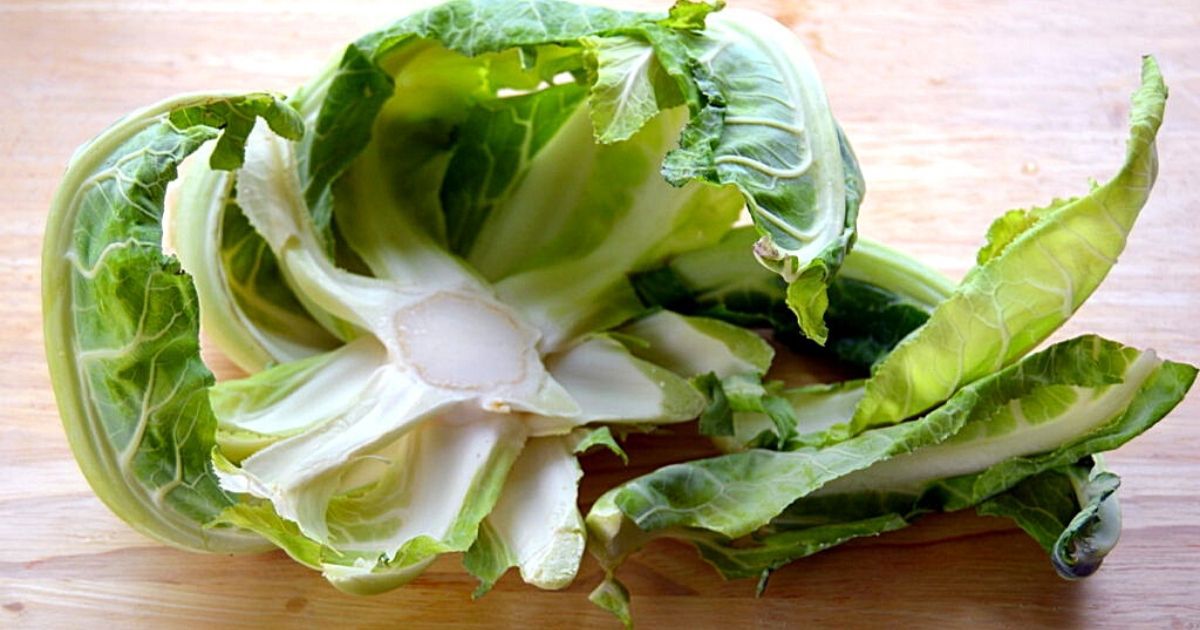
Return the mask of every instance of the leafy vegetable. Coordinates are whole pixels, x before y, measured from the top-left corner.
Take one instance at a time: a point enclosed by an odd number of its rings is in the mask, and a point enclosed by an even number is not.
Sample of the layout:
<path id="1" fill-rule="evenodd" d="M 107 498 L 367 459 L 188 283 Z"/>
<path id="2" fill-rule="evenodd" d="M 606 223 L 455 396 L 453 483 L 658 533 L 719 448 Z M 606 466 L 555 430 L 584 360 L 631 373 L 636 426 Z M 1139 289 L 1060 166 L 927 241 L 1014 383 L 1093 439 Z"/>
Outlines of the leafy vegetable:
<path id="1" fill-rule="evenodd" d="M 46 246 L 48 343 L 69 433 L 92 483 L 117 512 L 172 545 L 221 551 L 260 548 L 258 534 L 352 592 L 375 592 L 412 580 L 437 554 L 461 550 L 485 589 L 510 565 L 534 585 L 558 589 L 573 578 L 583 546 L 582 518 L 574 504 L 579 473 L 575 450 L 596 444 L 621 449 L 598 425 L 645 427 L 691 420 L 707 405 L 689 379 L 712 373 L 761 379 L 774 354 L 757 335 L 720 322 L 661 313 L 646 318 L 627 276 L 676 254 L 719 242 L 747 202 L 762 234 L 757 250 L 783 278 L 805 334 L 821 341 L 824 292 L 850 244 L 861 185 L 852 154 L 832 117 L 810 62 L 787 30 L 763 16 L 686 2 L 666 14 L 615 11 L 548 0 L 512 3 L 458 0 L 415 13 L 350 45 L 340 60 L 292 97 L 217 95 L 170 100 L 126 119 L 80 153 L 60 192 Z M 198 326 L 250 376 L 215 384 L 199 355 Z M 209 166 L 193 165 L 176 208 L 164 211 L 165 188 L 185 158 L 198 150 Z"/>
<path id="2" fill-rule="evenodd" d="M 43 263 L 47 353 L 64 424 L 81 469 L 104 502 L 142 532 L 180 548 L 227 553 L 277 547 L 349 593 L 372 594 L 406 584 L 444 553 L 460 553 L 482 596 L 512 567 L 537 588 L 562 589 L 574 579 L 586 545 L 599 556 L 609 576 L 591 598 L 629 621 L 628 594 L 612 574 L 625 556 L 656 536 L 681 537 L 728 577 L 766 576 L 780 565 L 856 537 L 898 529 L 928 511 L 968 508 L 1011 518 L 1049 551 L 1062 576 L 1092 573 L 1118 538 L 1117 477 L 1103 469 L 1096 454 L 1117 447 L 1154 424 L 1184 396 L 1196 370 L 1096 337 L 1078 337 L 1026 357 L 1093 292 L 1119 253 L 1155 178 L 1154 141 L 1167 95 L 1153 59 L 1145 60 L 1125 164 L 1113 180 L 1081 197 L 1004 215 L 993 226 L 974 270 L 957 286 L 911 258 L 855 235 L 865 185 L 854 152 L 834 118 L 812 63 L 793 34 L 766 16 L 683 0 L 665 13 L 620 11 L 553 0 L 456 0 L 416 12 L 349 45 L 339 59 L 289 98 L 257 93 L 179 96 L 129 115 L 80 149 L 70 165 L 50 213 Z M 619 436 L 693 420 L 728 454 L 668 466 L 608 491 L 584 519 L 579 510 L 580 454 L 600 446 L 625 460 Z M 781 349 L 837 359 L 862 378 L 799 388 L 774 378 Z M 201 357 L 199 330 L 246 374 L 217 382 Z M 165 208 L 166 188 L 183 171 L 178 203 Z"/>
<path id="3" fill-rule="evenodd" d="M 654 535 L 687 539 L 727 577 L 751 577 L 855 537 L 890 531 L 931 510 L 952 511 L 977 505 L 1027 480 L 1034 488 L 1051 482 L 1043 473 L 1063 470 L 1088 455 L 1115 448 L 1153 425 L 1181 400 L 1196 376 L 1196 369 L 1094 337 L 1080 337 L 1054 346 L 961 389 L 944 404 L 918 420 L 872 430 L 832 446 L 783 452 L 755 450 L 665 467 L 613 490 L 599 500 L 588 517 L 597 555 L 610 576 L 623 558 Z M 1100 533 L 1097 513 L 1115 487 L 1101 475 L 1095 488 L 1081 492 L 1076 504 L 1055 507 L 1054 518 L 1065 519 L 1052 547 L 1056 569 L 1085 576 L 1111 546 L 1112 522 Z M 1045 542 L 1057 523 L 1032 524 L 1018 508 L 1031 505 L 1029 485 L 985 504 L 984 513 L 1016 514 L 1039 542 Z"/>
<path id="4" fill-rule="evenodd" d="M 830 484 L 834 490 L 881 489 L 903 491 L 921 487 L 931 468 L 940 477 L 959 476 L 1012 458 L 1051 450 L 1098 429 L 1128 406 L 1141 385 L 1156 369 L 1158 361 L 1150 356 L 1138 362 L 1132 352 L 1090 336 L 1053 346 L 1019 364 L 963 388 L 943 406 L 919 420 L 877 430 L 825 448 L 778 452 L 757 450 L 667 467 L 627 484 L 615 497 L 616 504 L 640 527 L 651 530 L 680 526 L 705 528 L 732 537 L 748 534 L 779 514 L 794 501 Z M 1094 393 L 1077 390 L 1073 387 L 1104 388 Z M 1122 388 L 1106 387 L 1120 381 Z M 1183 380 L 1182 373 L 1170 382 Z"/>
<path id="5" fill-rule="evenodd" d="M 1019 361 L 1002 369 L 1004 361 L 970 373 L 960 370 L 928 413 L 903 422 L 907 416 L 924 409 L 913 402 L 916 383 L 937 383 L 937 371 L 994 342 L 988 335 L 959 335 L 960 343 L 944 343 L 929 336 L 940 326 L 954 326 L 953 313 L 981 286 L 1042 288 L 1063 281 L 1070 297 L 1086 281 L 1089 294 L 1108 268 L 1080 263 L 1073 268 L 1098 276 L 1084 281 L 1057 265 L 1002 266 L 1029 251 L 1053 258 L 1063 238 L 1076 244 L 1070 255 L 1093 246 L 1087 234 L 1117 234 L 1109 245 L 1118 252 L 1154 178 L 1153 137 L 1162 115 L 1166 92 L 1154 62 L 1145 60 L 1142 87 L 1133 97 L 1132 134 L 1126 166 L 1114 184 L 1096 189 L 1088 199 L 1029 214 L 1024 228 L 1010 212 L 992 229 L 979 265 L 927 317 L 904 330 L 905 317 L 896 317 L 903 339 L 893 348 L 886 343 L 867 380 L 784 391 L 799 431 L 783 434 L 762 414 L 742 414 L 722 443 L 731 448 L 770 446 L 668 466 L 611 490 L 594 505 L 587 519 L 593 538 L 592 548 L 608 575 L 592 599 L 628 622 L 628 593 L 613 574 L 624 558 L 652 538 L 662 536 L 686 539 L 727 577 L 760 577 L 760 591 L 774 568 L 856 537 L 878 534 L 905 526 L 921 513 L 978 506 L 982 513 L 1010 516 L 1050 552 L 1057 571 L 1070 578 L 1090 575 L 1116 540 L 1120 526 L 1115 502 L 1116 476 L 1086 464 L 1090 456 L 1119 446 L 1157 422 L 1180 401 L 1195 379 L 1196 369 L 1094 337 L 1078 337 L 1026 358 L 1018 358 L 1053 328 L 1044 329 L 1035 340 L 1013 345 L 1005 335 L 1002 352 Z M 731 319 L 771 324 L 779 290 L 769 279 L 737 274 L 715 275 L 716 281 L 690 280 L 680 271 L 700 268 L 708 253 L 696 252 L 674 260 L 666 268 L 643 277 L 641 297 Z M 893 287 L 865 286 L 909 299 L 890 301 L 928 307 L 941 283 L 915 265 L 875 265 L 888 271 L 875 277 Z M 862 411 L 873 406 L 907 409 L 884 422 L 860 422 Z M 1037 298 L 1021 303 L 1018 293 L 1012 297 L 1014 323 L 1039 309 Z M 1113 223 L 1111 206 L 1120 203 L 1130 217 L 1125 224 Z M 907 371 L 899 388 L 887 388 L 900 365 Z M 1057 327 L 1079 303 L 1048 319 Z M 921 361 L 901 360 L 919 350 Z"/>

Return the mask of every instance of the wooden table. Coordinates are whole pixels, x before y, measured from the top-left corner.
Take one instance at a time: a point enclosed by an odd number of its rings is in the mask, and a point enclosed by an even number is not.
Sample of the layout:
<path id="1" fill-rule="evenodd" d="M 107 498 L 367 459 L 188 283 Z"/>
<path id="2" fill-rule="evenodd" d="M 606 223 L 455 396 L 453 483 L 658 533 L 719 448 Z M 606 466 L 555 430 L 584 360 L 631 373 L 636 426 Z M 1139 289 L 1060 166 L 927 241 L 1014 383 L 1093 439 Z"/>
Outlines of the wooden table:
<path id="1" fill-rule="evenodd" d="M 158 545 L 127 528 L 93 496 L 72 459 L 59 423 L 44 364 L 39 307 L 39 252 L 47 204 L 71 151 L 121 114 L 172 93 L 215 88 L 289 90 L 324 64 L 346 41 L 397 14 L 402 3 L 370 1 L 336 9 L 316 0 L 271 3 L 5 0 L 0 6 L 0 590 L 0 626 L 196 625 L 215 623 L 392 626 L 439 622 L 473 626 L 615 625 L 584 598 L 599 576 L 589 560 L 575 585 L 562 592 L 537 592 L 509 574 L 485 599 L 471 603 L 472 582 L 453 557 L 439 560 L 422 578 L 404 589 L 370 599 L 343 595 L 280 553 L 236 558 L 187 554 Z M 751 2 L 794 27 L 813 52 L 839 117 L 858 151 L 870 188 L 860 224 L 863 233 L 907 249 L 955 277 L 966 271 L 990 220 L 1002 211 L 1085 191 L 1088 177 L 1108 178 L 1122 155 L 1128 95 L 1137 84 L 1140 53 L 1157 53 L 1172 94 L 1159 144 L 1160 180 L 1117 269 L 1058 337 L 1092 331 L 1181 360 L 1200 364 L 1200 94 L 1200 9 L 1195 2 L 929 2 L 884 0 L 821 2 Z M 907 531 L 844 546 L 779 571 L 763 599 L 753 597 L 753 583 L 724 583 L 685 546 L 657 543 L 628 563 L 621 575 L 635 594 L 635 617 L 647 627 L 709 625 L 1068 625 L 1193 627 L 1200 622 L 1200 396 L 1194 395 L 1156 429 L 1109 457 L 1123 479 L 1124 535 L 1098 575 L 1078 584 L 1059 580 L 1040 549 L 1004 520 L 962 514 L 929 518 Z M 679 458 L 678 452 L 659 452 L 641 460 Z"/>

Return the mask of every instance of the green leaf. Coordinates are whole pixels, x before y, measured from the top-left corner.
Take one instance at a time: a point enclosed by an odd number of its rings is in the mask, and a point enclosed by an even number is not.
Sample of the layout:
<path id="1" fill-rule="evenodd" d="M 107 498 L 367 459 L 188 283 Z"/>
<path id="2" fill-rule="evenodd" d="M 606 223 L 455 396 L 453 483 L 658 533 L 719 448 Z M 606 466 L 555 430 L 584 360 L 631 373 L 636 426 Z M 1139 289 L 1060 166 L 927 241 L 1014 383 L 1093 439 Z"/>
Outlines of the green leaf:
<path id="1" fill-rule="evenodd" d="M 526 239 L 535 237 L 537 230 L 519 231 L 480 241 L 480 231 L 498 207 L 503 207 L 518 185 L 527 177 L 535 159 L 543 150 L 564 152 L 571 143 L 562 138 L 564 127 L 582 104 L 586 91 L 575 84 L 566 84 L 527 94 L 486 101 L 474 107 L 458 131 L 460 139 L 456 144 L 442 184 L 440 193 L 450 249 L 461 255 L 471 255 L 477 269 L 490 277 L 506 275 L 509 271 L 504 265 L 520 264 L 519 258 L 500 255 L 522 250 Z M 537 221 L 539 214 L 525 210 L 520 217 Z"/>
<path id="2" fill-rule="evenodd" d="M 1078 466 L 1068 469 L 1080 504 L 1080 510 L 1071 519 L 1055 542 L 1051 555 L 1052 562 L 1059 575 L 1067 579 L 1077 579 L 1089 576 L 1097 570 L 1105 557 L 1115 546 L 1119 539 L 1121 528 L 1121 515 L 1116 493 L 1120 483 L 1120 478 L 1104 469 L 1097 455 L 1096 463 L 1090 471 L 1081 470 Z"/>
<path id="3" fill-rule="evenodd" d="M 828 291 L 830 304 L 826 317 L 832 331 L 826 346 L 838 359 L 867 373 L 878 362 L 888 355 L 897 344 L 928 320 L 929 312 L 903 296 L 878 286 L 847 277 L 840 277 L 831 284 Z"/>
<path id="4" fill-rule="evenodd" d="M 724 0 L 677 0 L 670 10 L 668 18 L 659 22 L 664 26 L 679 29 L 700 30 L 705 27 L 705 18 L 711 13 L 722 10 L 725 5 Z"/>
<path id="5" fill-rule="evenodd" d="M 1121 479 L 1105 470 L 1098 455 L 1071 465 L 1052 469 L 1028 478 L 1008 491 L 980 504 L 976 509 L 981 515 L 1008 516 L 1050 553 L 1055 568 L 1063 578 L 1078 579 L 1094 573 L 1118 540 L 1121 526 L 1120 509 L 1115 495 Z"/>
<path id="6" fill-rule="evenodd" d="M 580 429 L 573 433 L 572 438 L 574 442 L 572 452 L 578 455 L 583 455 L 598 447 L 606 449 L 622 460 L 625 465 L 629 463 L 628 456 L 618 443 L 609 427 L 604 426 L 594 429 Z"/>
<path id="7" fill-rule="evenodd" d="M 256 119 L 261 118 L 275 134 L 290 140 L 299 140 L 304 134 L 304 122 L 293 108 L 274 95 L 260 93 L 243 95 L 233 98 L 225 96 L 198 97 L 199 102 L 171 110 L 166 116 L 170 124 L 180 129 L 186 129 L 199 126 L 220 129 L 224 131 L 217 139 L 209 159 L 210 167 L 215 170 L 234 170 L 242 165 L 246 139 L 254 127 Z"/>
<path id="8" fill-rule="evenodd" d="M 480 582 L 472 593 L 472 600 L 485 596 L 510 567 L 516 566 L 517 560 L 504 542 L 486 520 L 480 526 L 478 534 L 472 545 L 463 555 L 463 567 Z"/>
<path id="9" fill-rule="evenodd" d="M 1021 209 L 1010 210 L 995 220 L 989 227 L 986 237 L 985 245 L 979 251 L 976 258 L 976 265 L 983 265 L 1000 254 L 1014 241 L 1025 232 L 1036 225 L 1050 213 L 1075 201 L 1077 199 L 1054 200 L 1049 206 L 1027 210 Z"/>
<path id="10" fill-rule="evenodd" d="M 824 320 L 829 302 L 825 287 L 832 273 L 830 269 L 822 264 L 808 269 L 789 283 L 785 301 L 795 315 L 803 333 L 819 345 L 825 345 L 829 332 Z"/>
<path id="11" fill-rule="evenodd" d="M 327 548 L 303 535 L 295 524 L 280 518 L 267 502 L 232 504 L 211 520 L 210 527 L 235 527 L 245 531 L 256 532 L 284 551 L 293 559 L 307 567 L 320 570 L 323 560 L 331 553 Z"/>
<path id="12" fill-rule="evenodd" d="M 43 252 L 43 306 L 47 355 L 63 423 L 76 458 L 93 489 L 116 514 L 147 535 L 180 548 L 232 551 L 262 548 L 258 538 L 226 529 L 204 529 L 202 525 L 232 503 L 218 486 L 208 461 L 216 427 L 205 391 L 214 379 L 200 357 L 198 336 L 199 316 L 194 286 L 175 260 L 162 252 L 163 203 L 167 185 L 175 178 L 179 164 L 208 140 L 219 139 L 211 161 L 222 168 L 235 165 L 256 116 L 262 116 L 275 131 L 297 138 L 302 127 L 294 111 L 266 93 L 243 95 L 194 95 L 167 100 L 125 117 L 80 150 L 70 164 L 51 209 Z"/>
<path id="13" fill-rule="evenodd" d="M 935 309 L 928 322 L 898 345 L 874 370 L 866 395 L 855 414 L 850 432 L 900 421 L 943 401 L 961 386 L 1013 362 L 1037 345 L 1064 323 L 1101 282 L 1125 246 L 1127 236 L 1148 197 L 1158 169 L 1154 140 L 1162 118 L 1167 93 L 1156 63 L 1149 56 L 1143 60 L 1142 85 L 1132 96 L 1131 131 L 1123 166 L 1112 180 L 1083 196 L 1022 215 L 1009 214 L 992 232 L 993 244 L 980 253 L 984 263 L 970 271 L 953 295 Z"/>
<path id="14" fill-rule="evenodd" d="M 641 529 L 649 531 L 678 527 L 702 528 L 729 537 L 742 536 L 766 523 L 797 499 L 836 479 L 870 464 L 944 439 L 961 427 L 967 401 L 963 401 L 919 423 L 908 423 L 863 435 L 830 448 L 814 451 L 783 452 L 755 450 L 668 466 L 623 485 L 614 499 L 621 511 Z"/>
<path id="15" fill-rule="evenodd" d="M 628 630 L 633 627 L 632 617 L 629 608 L 629 592 L 621 582 L 609 575 L 589 594 L 589 601 L 617 617 Z"/>
<path id="16" fill-rule="evenodd" d="M 733 412 L 721 382 L 714 372 L 692 378 L 692 383 L 709 401 L 699 419 L 698 429 L 701 435 L 713 437 L 734 435 L 735 431 Z"/>
<path id="17" fill-rule="evenodd" d="M 742 193 L 762 239 L 754 247 L 759 260 L 781 275 L 790 286 L 787 303 L 797 315 L 803 333 L 818 343 L 825 341 L 823 292 L 852 244 L 857 207 L 863 188 L 855 159 L 831 114 L 813 64 L 795 36 L 774 20 L 748 12 L 731 11 L 711 16 L 705 32 L 684 39 L 692 61 L 692 75 L 701 95 L 681 139 L 681 147 L 667 157 L 662 173 L 673 184 L 695 179 L 736 186 Z"/>
<path id="18" fill-rule="evenodd" d="M 647 42 L 628 36 L 584 39 L 595 75 L 591 82 L 589 97 L 590 113 L 597 141 L 604 144 L 622 141 L 631 137 L 648 121 L 660 112 L 682 104 L 684 100 L 675 81 L 660 64 L 653 48 Z"/>
<path id="19" fill-rule="evenodd" d="M 877 517 L 842 523 L 834 523 L 777 532 L 748 541 L 732 542 L 717 535 L 700 531 L 685 533 L 679 537 L 695 546 L 703 559 L 715 567 L 725 579 L 760 578 L 759 595 L 765 588 L 767 579 L 771 572 L 785 565 L 856 538 L 878 535 L 906 527 L 909 523 L 896 514 L 885 514 Z"/>
<path id="20" fill-rule="evenodd" d="M 795 409 L 782 391 L 782 382 L 764 383 L 760 375 L 739 374 L 722 380 L 723 391 L 730 401 L 730 407 L 734 412 L 735 429 L 729 436 L 744 432 L 748 428 L 743 419 L 749 414 L 762 421 L 761 426 L 755 426 L 754 435 L 748 436 L 743 445 L 780 450 L 796 436 L 798 421 Z"/>

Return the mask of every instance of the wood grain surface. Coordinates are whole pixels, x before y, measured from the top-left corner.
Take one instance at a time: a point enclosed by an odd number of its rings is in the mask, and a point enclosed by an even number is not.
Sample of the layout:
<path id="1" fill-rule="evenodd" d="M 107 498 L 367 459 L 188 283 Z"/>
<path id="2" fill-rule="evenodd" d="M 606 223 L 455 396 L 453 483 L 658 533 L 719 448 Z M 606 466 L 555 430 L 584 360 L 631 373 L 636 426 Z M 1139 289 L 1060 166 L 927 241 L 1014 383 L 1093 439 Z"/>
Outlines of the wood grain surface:
<path id="1" fill-rule="evenodd" d="M 44 362 L 40 319 L 39 256 L 46 209 L 72 150 L 126 111 L 174 93 L 217 88 L 290 90 L 321 67 L 346 42 L 403 11 L 403 2 L 357 2 L 344 7 L 312 0 L 263 3 L 0 0 L 0 625 L 41 627 L 253 625 L 420 626 L 616 626 L 585 598 L 599 578 L 597 565 L 587 560 L 575 585 L 561 592 L 538 592 L 510 574 L 485 598 L 471 603 L 472 582 L 455 557 L 444 558 L 407 588 L 367 599 L 342 594 L 280 553 L 242 557 L 193 555 L 164 547 L 130 530 L 95 498 L 74 463 L 59 422 Z M 941 2 L 882 0 L 846 2 L 732 2 L 770 12 L 795 29 L 814 54 L 836 111 L 860 157 L 870 188 L 860 222 L 862 233 L 908 250 L 956 278 L 968 268 L 990 220 L 1002 211 L 1086 191 L 1088 177 L 1107 178 L 1120 162 L 1126 130 L 1127 97 L 1137 84 L 1140 54 L 1156 53 L 1172 93 L 1160 139 L 1161 177 L 1117 268 L 1057 338 L 1089 331 L 1200 364 L 1200 8 L 1195 0 L 1163 2 Z M 1123 477 L 1124 534 L 1099 574 L 1075 584 L 1057 578 L 1042 550 L 1004 520 L 963 514 L 932 517 L 905 531 L 847 545 L 780 570 L 760 600 L 750 582 L 724 582 L 687 548 L 670 542 L 654 544 L 627 564 L 620 575 L 634 593 L 634 616 L 644 627 L 771 626 L 1200 626 L 1200 396 L 1194 395 L 1151 432 L 1109 456 L 1110 465 Z M 631 472 L 599 456 L 588 462 L 587 496 L 624 475 L 688 456 L 698 443 L 641 439 Z"/>

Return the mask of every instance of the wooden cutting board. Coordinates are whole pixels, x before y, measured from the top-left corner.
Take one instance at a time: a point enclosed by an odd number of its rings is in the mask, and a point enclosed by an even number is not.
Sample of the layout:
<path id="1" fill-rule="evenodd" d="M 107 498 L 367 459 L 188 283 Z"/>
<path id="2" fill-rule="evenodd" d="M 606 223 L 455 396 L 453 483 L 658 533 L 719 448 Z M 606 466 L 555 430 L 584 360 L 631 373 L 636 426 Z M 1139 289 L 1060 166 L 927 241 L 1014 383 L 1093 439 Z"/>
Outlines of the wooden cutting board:
<path id="1" fill-rule="evenodd" d="M 445 558 L 405 589 L 372 598 L 345 596 L 279 553 L 248 557 L 199 556 L 166 548 L 128 529 L 94 497 L 75 465 L 61 430 L 44 365 L 39 307 L 39 249 L 49 200 L 72 150 L 125 112 L 176 92 L 219 88 L 292 90 L 354 37 L 402 12 L 402 2 L 357 2 L 344 9 L 313 0 L 262 3 L 5 0 L 0 12 L 0 626 L 187 625 L 223 624 L 543 626 L 616 625 L 585 600 L 599 576 L 594 562 L 586 562 L 575 585 L 562 592 L 537 592 L 510 575 L 481 601 L 469 601 L 473 584 L 455 558 Z M 980 3 L 873 0 L 852 2 L 732 2 L 766 11 L 792 26 L 813 52 L 838 116 L 858 152 L 870 187 L 860 224 L 862 233 L 909 251 L 956 278 L 968 268 L 990 220 L 1003 211 L 1086 191 L 1088 177 L 1108 178 L 1122 156 L 1128 95 L 1137 84 L 1140 54 L 1157 54 L 1172 92 L 1160 141 L 1160 179 L 1119 266 L 1058 338 L 1091 331 L 1192 363 L 1200 363 L 1200 11 L 1194 0 L 1137 3 L 1080 1 Z M 962 514 L 932 517 L 902 532 L 846 545 L 778 571 L 761 600 L 750 582 L 723 582 L 686 547 L 667 542 L 652 545 L 626 565 L 621 576 L 633 592 L 635 618 L 646 627 L 923 624 L 1173 626 L 1200 625 L 1200 398 L 1195 394 L 1157 428 L 1108 458 L 1123 478 L 1124 537 L 1099 574 L 1078 584 L 1060 580 L 1039 548 L 1005 520 Z M 693 443 L 675 447 L 661 441 L 641 442 L 634 471 L 686 457 Z M 589 494 L 627 472 L 600 456 L 590 462 Z"/>

